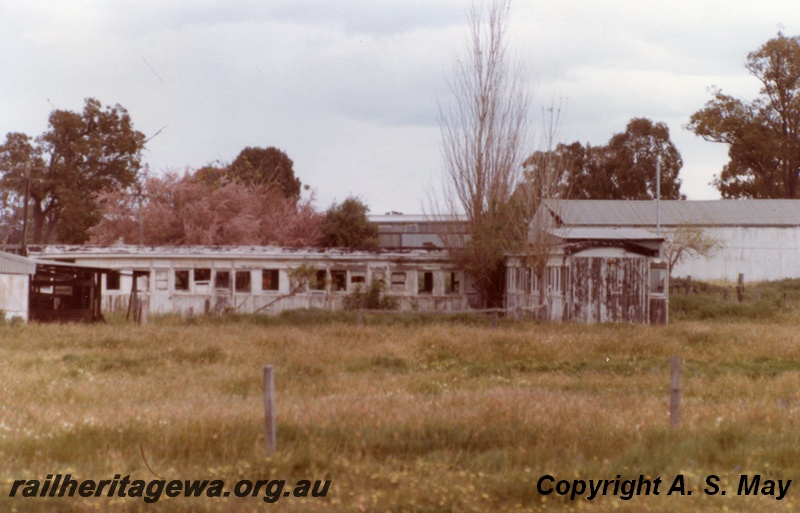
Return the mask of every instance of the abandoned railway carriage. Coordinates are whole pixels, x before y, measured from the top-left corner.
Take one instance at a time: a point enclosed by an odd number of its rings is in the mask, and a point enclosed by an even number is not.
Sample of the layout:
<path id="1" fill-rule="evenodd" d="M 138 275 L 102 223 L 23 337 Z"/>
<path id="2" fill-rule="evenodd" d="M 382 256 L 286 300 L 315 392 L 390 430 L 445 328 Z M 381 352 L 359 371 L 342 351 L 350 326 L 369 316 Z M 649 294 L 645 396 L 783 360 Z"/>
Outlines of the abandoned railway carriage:
<path id="1" fill-rule="evenodd" d="M 646 230 L 628 229 L 561 228 L 552 231 L 552 235 L 557 242 L 548 256 L 548 264 L 541 283 L 524 255 L 509 255 L 506 260 L 506 304 L 511 315 L 522 315 L 527 312 L 536 317 L 543 315 L 550 320 L 585 322 L 618 322 L 664 324 L 668 321 L 668 266 L 658 257 L 664 238 Z"/>
<path id="2" fill-rule="evenodd" d="M 102 284 L 102 308 L 104 312 L 127 310 L 132 298 L 138 298 L 151 313 L 179 313 L 184 315 L 230 311 L 246 313 L 275 313 L 286 309 L 307 308 L 343 309 L 346 296 L 357 290 L 362 290 L 374 280 L 383 281 L 385 293 L 396 298 L 400 310 L 453 311 L 468 309 L 475 297 L 464 273 L 453 267 L 443 250 L 422 250 L 359 252 L 343 250 L 291 249 L 272 247 L 145 247 L 121 246 L 49 246 L 31 249 L 32 258 L 106 268 Z"/>

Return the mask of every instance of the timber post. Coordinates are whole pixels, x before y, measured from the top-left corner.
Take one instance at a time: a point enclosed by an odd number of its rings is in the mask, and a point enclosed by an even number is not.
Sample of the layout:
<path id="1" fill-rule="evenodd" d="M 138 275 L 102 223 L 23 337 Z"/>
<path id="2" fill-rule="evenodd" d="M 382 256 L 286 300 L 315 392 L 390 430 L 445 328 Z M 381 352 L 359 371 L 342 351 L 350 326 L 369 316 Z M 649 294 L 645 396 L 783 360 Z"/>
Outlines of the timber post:
<path id="1" fill-rule="evenodd" d="M 742 303 L 744 299 L 744 273 L 739 273 L 738 277 L 737 286 L 737 296 L 739 303 Z"/>
<path id="2" fill-rule="evenodd" d="M 274 377 L 273 366 L 269 365 L 264 367 L 264 383 L 265 395 L 264 399 L 265 407 L 265 434 L 267 454 L 271 456 L 275 453 L 276 445 L 275 412 L 274 383 Z"/>
<path id="3" fill-rule="evenodd" d="M 681 358 L 678 356 L 672 356 L 670 364 L 670 427 L 674 430 L 679 428 L 680 424 L 680 407 L 681 385 Z"/>

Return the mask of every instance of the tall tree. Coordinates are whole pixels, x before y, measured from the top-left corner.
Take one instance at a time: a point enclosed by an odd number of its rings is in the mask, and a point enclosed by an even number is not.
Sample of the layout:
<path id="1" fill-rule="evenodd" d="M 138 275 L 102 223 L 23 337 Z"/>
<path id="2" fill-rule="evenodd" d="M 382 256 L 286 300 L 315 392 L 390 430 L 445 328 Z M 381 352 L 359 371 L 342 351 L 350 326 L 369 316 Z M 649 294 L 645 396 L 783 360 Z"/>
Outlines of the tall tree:
<path id="1" fill-rule="evenodd" d="M 681 181 L 679 174 L 682 164 L 681 155 L 671 141 L 667 125 L 661 122 L 653 122 L 646 118 L 633 118 L 627 125 L 625 132 L 614 135 L 606 146 L 583 145 L 577 142 L 568 145 L 560 144 L 551 151 L 534 153 L 526 162 L 525 176 L 528 181 L 540 174 L 545 163 L 556 161 L 562 163 L 563 169 L 559 188 L 556 192 L 558 197 L 581 199 L 621 199 L 640 200 L 655 199 L 656 193 L 657 165 L 660 165 L 660 198 L 665 199 L 680 199 L 684 197 L 680 192 Z"/>
<path id="2" fill-rule="evenodd" d="M 713 90 L 713 97 L 704 108 L 693 114 L 687 128 L 706 140 L 729 145 L 729 161 L 713 182 L 724 198 L 797 198 L 800 175 L 800 36 L 788 37 L 779 32 L 776 37 L 768 41 L 759 49 L 747 55 L 745 69 L 761 83 L 760 95 L 750 102 L 725 94 L 719 89 Z"/>
<path id="3" fill-rule="evenodd" d="M 146 137 L 134 129 L 128 112 L 119 105 L 103 108 L 96 99 L 86 99 L 83 111 L 79 113 L 63 110 L 55 110 L 49 115 L 49 130 L 34 140 L 22 133 L 9 133 L 0 149 L 0 185 L 6 192 L 7 200 L 19 205 L 25 190 L 26 176 L 30 178 L 30 207 L 33 227 L 31 237 L 33 243 L 47 243 L 56 240 L 67 243 L 83 243 L 88 237 L 87 230 L 99 220 L 99 209 L 92 199 L 92 193 L 126 187 L 134 183 L 140 168 L 140 160 Z"/>
<path id="4" fill-rule="evenodd" d="M 301 191 L 301 181 L 294 175 L 293 162 L 286 153 L 275 147 L 262 148 L 258 147 L 246 147 L 239 154 L 228 169 L 228 177 L 236 181 L 249 185 L 275 185 L 288 198 L 299 199 Z"/>
<path id="5" fill-rule="evenodd" d="M 660 162 L 660 195 L 662 199 L 679 199 L 681 181 L 678 175 L 683 164 L 681 155 L 670 140 L 669 129 L 665 123 L 654 123 L 646 118 L 634 118 L 628 124 L 624 133 L 613 135 L 606 147 L 605 164 L 611 168 L 607 172 L 615 186 L 614 199 L 648 200 L 656 198 L 656 189 L 657 166 Z"/>
<path id="6" fill-rule="evenodd" d="M 323 245 L 327 247 L 341 247 L 355 249 L 376 249 L 378 245 L 378 227 L 367 219 L 368 208 L 360 199 L 353 197 L 349 197 L 340 204 L 334 203 L 327 211 L 320 227 L 323 237 Z"/>
<path id="7" fill-rule="evenodd" d="M 497 306 L 501 305 L 504 282 L 504 253 L 515 243 L 509 201 L 519 176 L 526 141 L 529 101 L 521 65 L 512 61 L 508 54 L 506 39 L 510 1 L 496 0 L 487 6 L 474 3 L 468 16 L 469 34 L 467 51 L 456 60 L 449 84 L 452 102 L 440 103 L 439 120 L 443 140 L 444 174 L 442 202 L 432 208 L 442 217 L 465 213 L 470 237 L 461 247 L 450 244 L 454 260 L 468 272 L 484 306 Z"/>

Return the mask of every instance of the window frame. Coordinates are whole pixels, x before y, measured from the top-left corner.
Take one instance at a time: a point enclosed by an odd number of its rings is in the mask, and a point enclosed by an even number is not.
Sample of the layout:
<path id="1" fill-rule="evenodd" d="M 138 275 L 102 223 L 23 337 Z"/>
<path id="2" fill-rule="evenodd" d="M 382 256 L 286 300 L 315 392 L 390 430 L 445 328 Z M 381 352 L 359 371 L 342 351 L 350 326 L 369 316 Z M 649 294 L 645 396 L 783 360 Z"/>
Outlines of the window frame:
<path id="1" fill-rule="evenodd" d="M 174 277 L 173 290 L 176 292 L 191 292 L 190 278 L 191 274 L 189 269 L 173 269 L 173 279 Z"/>
<path id="2" fill-rule="evenodd" d="M 280 273 L 278 269 L 270 268 L 261 269 L 261 288 L 262 292 L 278 292 L 280 289 Z M 269 284 L 267 288 L 264 287 L 265 283 Z"/>

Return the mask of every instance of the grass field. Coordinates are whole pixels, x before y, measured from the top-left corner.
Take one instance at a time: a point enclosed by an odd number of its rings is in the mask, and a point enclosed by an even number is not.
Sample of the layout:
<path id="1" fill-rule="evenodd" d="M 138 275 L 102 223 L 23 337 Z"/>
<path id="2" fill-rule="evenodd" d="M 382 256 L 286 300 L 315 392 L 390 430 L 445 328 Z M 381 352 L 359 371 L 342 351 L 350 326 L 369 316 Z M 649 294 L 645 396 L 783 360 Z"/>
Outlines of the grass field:
<path id="1" fill-rule="evenodd" d="M 479 319 L 367 318 L 366 326 L 358 326 L 351 316 L 300 312 L 280 318 L 160 318 L 143 327 L 113 321 L 105 325 L 22 325 L 0 328 L 0 511 L 194 511 L 466 512 L 505 511 L 796 511 L 800 504 L 800 319 L 790 297 L 765 293 L 766 308 L 755 304 L 730 312 L 726 303 L 700 321 L 690 298 L 674 298 L 673 322 L 669 326 L 559 325 L 502 322 L 496 330 Z M 284 497 L 269 505 L 261 498 L 160 498 L 156 505 L 131 497 L 8 498 L 14 480 L 41 480 L 58 473 L 93 481 L 128 475 L 133 479 L 223 479 L 229 488 L 239 479 L 287 480 L 287 488 L 304 479 L 332 482 L 325 498 Z M 535 485 L 543 474 L 566 480 L 662 478 L 661 494 L 624 500 L 610 495 L 591 500 L 539 495 Z M 262 368 L 271 363 L 276 372 L 277 453 L 269 458 L 265 449 Z M 736 496 L 741 474 L 794 481 L 785 498 Z M 669 429 L 669 358 L 675 354 L 683 359 L 682 425 L 676 432 Z M 665 493 L 677 474 L 683 475 L 691 497 Z M 703 494 L 707 475 L 716 475 L 727 496 Z"/>

